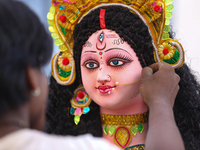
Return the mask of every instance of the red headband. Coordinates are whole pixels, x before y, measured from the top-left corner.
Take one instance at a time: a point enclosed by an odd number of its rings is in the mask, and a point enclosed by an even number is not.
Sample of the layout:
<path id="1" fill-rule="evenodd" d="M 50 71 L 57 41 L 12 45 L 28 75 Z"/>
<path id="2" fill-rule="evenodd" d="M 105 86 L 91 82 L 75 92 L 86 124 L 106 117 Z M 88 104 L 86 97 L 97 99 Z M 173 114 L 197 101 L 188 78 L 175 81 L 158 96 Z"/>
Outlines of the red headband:
<path id="1" fill-rule="evenodd" d="M 106 9 L 102 9 L 101 8 L 99 17 L 100 21 L 100 25 L 101 29 L 106 29 L 105 20 L 105 13 Z"/>

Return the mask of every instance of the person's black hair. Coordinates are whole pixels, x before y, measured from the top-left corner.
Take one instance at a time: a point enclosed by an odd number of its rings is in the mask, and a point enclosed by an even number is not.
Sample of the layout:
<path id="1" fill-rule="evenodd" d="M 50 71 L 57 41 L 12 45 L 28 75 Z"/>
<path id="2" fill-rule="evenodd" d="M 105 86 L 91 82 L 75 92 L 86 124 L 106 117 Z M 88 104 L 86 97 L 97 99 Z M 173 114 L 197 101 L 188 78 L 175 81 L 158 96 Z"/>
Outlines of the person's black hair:
<path id="1" fill-rule="evenodd" d="M 40 68 L 47 64 L 51 58 L 53 47 L 52 43 L 52 39 L 43 26 L 39 19 L 33 11 L 29 9 L 26 5 L 21 2 L 9 0 L 0 0 L 0 65 L 1 63 L 0 72 L 0 114 L 2 114 L 25 103 L 29 100 L 28 94 L 27 88 L 28 90 L 27 84 L 26 71 L 27 65 L 35 68 Z"/>
<path id="2" fill-rule="evenodd" d="M 76 80 L 72 85 L 68 86 L 62 86 L 56 83 L 55 79 L 51 76 L 49 100 L 49 104 L 47 112 L 47 132 L 56 134 L 67 135 L 67 134 L 74 135 L 78 135 L 86 133 L 90 133 L 98 137 L 102 137 L 102 130 L 100 118 L 100 110 L 98 105 L 93 102 L 90 106 L 91 110 L 88 114 L 82 115 L 79 125 L 75 125 L 73 118 L 75 117 L 69 114 L 69 110 L 71 107 L 70 103 L 70 99 L 72 98 L 74 89 L 80 84 L 82 83 L 81 78 L 80 66 L 76 65 Z M 180 89 L 176 98 L 174 108 L 174 113 L 176 122 L 184 141 L 187 150 L 196 150 L 200 148 L 200 104 L 200 86 L 197 82 L 195 77 L 185 63 L 180 69 L 176 69 L 176 73 L 180 76 L 181 79 L 179 85 Z M 147 26 L 144 24 L 138 16 L 130 12 L 128 9 L 117 6 L 113 6 L 111 7 L 106 7 L 105 20 L 106 28 L 110 30 L 114 31 L 133 48 L 143 68 L 144 67 L 155 63 L 153 55 L 152 37 L 149 34 Z M 76 64 L 81 64 L 80 63 L 80 59 L 82 47 L 91 35 L 97 31 L 97 30 L 101 30 L 99 22 L 99 18 L 100 8 L 93 11 L 82 19 L 80 23 L 76 25 L 74 32 L 74 57 Z"/>

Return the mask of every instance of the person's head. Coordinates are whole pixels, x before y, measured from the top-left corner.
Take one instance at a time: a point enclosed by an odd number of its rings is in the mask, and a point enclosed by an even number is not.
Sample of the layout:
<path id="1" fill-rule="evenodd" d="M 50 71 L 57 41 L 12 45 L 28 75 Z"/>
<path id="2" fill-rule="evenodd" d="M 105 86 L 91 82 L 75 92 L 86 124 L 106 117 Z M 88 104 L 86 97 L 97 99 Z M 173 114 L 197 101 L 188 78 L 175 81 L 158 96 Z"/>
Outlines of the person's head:
<path id="1" fill-rule="evenodd" d="M 55 78 L 55 74 L 51 77 L 49 103 L 47 118 L 48 123 L 47 127 L 47 131 L 51 133 L 66 135 L 66 134 L 77 135 L 87 133 L 91 133 L 95 136 L 102 137 L 102 128 L 99 105 L 93 102 L 90 105 L 90 112 L 81 116 L 80 122 L 77 126 L 74 122 L 74 115 L 66 115 L 72 107 L 69 101 L 73 98 L 75 89 L 82 83 L 81 72 L 81 56 L 83 48 L 89 47 L 93 44 L 96 46 L 96 43 L 91 43 L 88 42 L 96 32 L 96 42 L 98 33 L 101 29 L 99 19 L 100 9 L 97 9 L 86 15 L 76 26 L 74 31 L 74 45 L 73 54 L 76 65 L 76 80 L 71 85 L 61 84 L 57 81 L 62 81 Z M 181 79 L 179 84 L 180 88 L 175 101 L 174 108 L 173 107 L 176 123 L 181 133 L 185 144 L 188 149 L 193 148 L 199 149 L 199 117 L 200 95 L 199 97 L 200 86 L 195 77 L 191 72 L 186 63 L 181 68 L 175 69 L 176 73 L 180 76 Z M 106 8 L 105 17 L 105 25 L 107 29 L 117 33 L 119 37 L 129 44 L 136 54 L 141 65 L 143 67 L 147 66 L 155 62 L 153 54 L 153 46 L 147 28 L 137 15 L 132 14 L 126 9 L 119 7 L 110 7 Z M 59 9 L 60 5 L 65 5 L 68 10 L 68 4 L 64 2 L 60 2 L 60 4 L 51 6 L 55 8 L 56 12 L 52 9 L 49 18 L 52 19 L 51 15 L 58 16 L 63 15 L 61 17 L 68 16 L 64 9 Z M 68 31 L 72 31 L 67 27 L 65 21 L 62 25 L 59 21 L 59 25 L 63 27 L 55 31 L 63 32 L 60 30 L 64 28 Z M 131 5 L 138 2 L 138 1 L 132 3 L 128 3 L 131 1 L 124 1 L 122 2 Z M 63 36 L 64 38 L 64 34 L 69 38 L 73 36 L 64 32 Z M 53 26 L 53 22 L 50 22 L 50 26 L 55 28 L 60 26 Z M 90 67 L 94 67 L 95 63 L 86 65 Z M 58 65 L 55 58 L 55 63 L 54 70 Z M 116 74 L 109 74 L 115 76 L 116 76 L 120 73 L 116 71 Z M 123 78 L 128 78 L 129 75 L 124 74 Z M 90 10 L 92 6 L 87 4 L 87 5 Z M 165 29 L 169 32 L 169 26 Z M 98 48 L 104 48 L 100 46 L 105 46 L 101 44 Z M 74 10 L 78 10 L 73 7 L 70 7 Z M 146 3 L 150 1 L 140 1 Z M 62 46 L 60 50 L 64 50 Z M 106 56 L 105 52 L 102 56 Z M 95 71 L 91 71 L 91 73 L 95 73 Z M 89 85 L 92 81 L 88 81 Z M 108 3 L 112 1 L 114 0 L 109 0 Z M 100 3 L 99 1 L 92 2 Z M 74 24 L 69 24 L 73 27 Z M 136 70 L 132 69 L 133 73 Z M 114 77 L 111 78 L 115 81 Z M 92 49 L 93 52 L 96 49 Z"/>
<path id="2" fill-rule="evenodd" d="M 52 52 L 52 40 L 45 30 L 42 24 L 36 15 L 26 6 L 22 3 L 17 1 L 7 0 L 0 0 L 0 62 L 1 66 L 0 81 L 0 116 L 2 116 L 6 113 L 25 105 L 30 108 L 28 114 L 30 122 L 30 127 L 35 128 L 40 128 L 44 121 L 44 114 L 46 102 L 48 91 L 47 81 L 45 76 L 41 70 L 42 67 L 49 62 Z"/>
<path id="3" fill-rule="evenodd" d="M 66 86 L 78 84 L 83 84 L 90 97 L 95 101 L 98 97 L 94 91 L 98 91 L 103 96 L 99 99 L 104 99 L 108 102 L 104 97 L 107 93 L 116 93 L 123 97 L 113 97 L 112 99 L 119 98 L 120 100 L 125 99 L 133 99 L 139 92 L 140 81 L 134 84 L 130 84 L 140 79 L 142 67 L 148 66 L 157 61 L 162 61 L 166 62 L 175 68 L 182 66 L 184 62 L 183 54 L 183 50 L 181 46 L 177 41 L 170 39 L 169 34 L 170 28 L 165 21 L 169 22 L 169 16 L 164 13 L 168 11 L 171 15 L 171 9 L 167 9 L 169 4 L 161 0 L 157 0 L 155 1 L 144 1 L 131 3 L 128 1 L 109 1 L 106 3 L 99 1 L 91 2 L 87 3 L 83 1 L 79 3 L 63 2 L 58 2 L 52 1 L 52 6 L 48 14 L 49 28 L 57 45 L 59 45 L 60 53 L 56 54 L 52 61 L 52 76 L 56 79 L 57 83 Z M 135 58 L 128 62 L 129 68 L 127 67 L 125 72 L 122 70 L 115 70 L 115 72 L 108 72 L 104 71 L 103 63 L 108 64 L 106 53 L 109 50 L 110 56 L 111 52 L 109 49 L 126 49 L 125 45 L 129 46 Z M 88 54 L 90 60 L 96 61 L 97 66 L 91 74 L 85 74 L 84 67 L 85 62 L 81 62 L 82 58 L 86 51 Z M 99 74 L 94 71 L 96 69 L 100 73 L 104 72 L 103 80 L 107 79 L 106 83 L 101 82 L 97 82 Z M 130 65 L 135 63 L 136 58 L 139 63 L 140 69 L 138 70 Z M 91 79 L 95 78 L 96 84 L 91 85 Z M 116 87 L 115 83 L 119 80 L 120 84 Z M 112 94 L 106 97 L 111 101 L 111 99 Z M 105 106 L 109 106 L 112 103 L 104 103 Z M 110 34 L 114 34 L 116 38 L 110 37 Z M 119 56 L 111 56 L 119 60 Z M 115 104 L 113 106 L 117 104 L 123 106 L 115 100 Z M 105 34 L 102 29 L 109 31 Z M 92 56 L 97 56 L 99 60 L 96 59 Z M 114 86 L 116 91 L 111 91 Z M 124 76 L 131 80 L 125 80 Z M 90 51 L 96 49 L 95 53 Z M 109 81 L 109 85 L 105 84 Z M 123 90 L 116 90 L 121 88 Z M 107 39 L 111 39 L 108 42 Z M 125 86 L 124 84 L 129 84 Z"/>
<path id="4" fill-rule="evenodd" d="M 95 102 L 101 106 L 108 107 L 121 107 L 124 105 L 130 105 L 130 99 L 138 97 L 137 93 L 139 93 L 140 81 L 136 83 L 128 85 L 119 85 L 121 84 L 126 84 L 134 82 L 141 78 L 141 72 L 142 68 L 156 62 L 154 61 L 152 39 L 150 35 L 147 27 L 139 17 L 128 10 L 128 9 L 117 6 L 111 7 L 104 7 L 105 11 L 105 23 L 106 29 L 101 29 L 100 26 L 99 16 L 101 8 L 96 9 L 82 19 L 80 23 L 76 25 L 74 32 L 74 57 L 77 65 L 76 66 L 78 71 L 81 70 L 81 72 L 77 72 L 77 76 L 81 74 L 83 84 L 86 90 L 90 96 Z M 101 88 L 108 86 L 111 88 L 117 86 L 115 90 L 108 94 L 108 91 L 104 90 L 103 89 L 101 93 Z M 101 35 L 103 37 L 101 42 L 99 39 Z M 119 86 L 115 83 L 118 82 Z M 101 53 L 102 55 L 98 54 Z"/>

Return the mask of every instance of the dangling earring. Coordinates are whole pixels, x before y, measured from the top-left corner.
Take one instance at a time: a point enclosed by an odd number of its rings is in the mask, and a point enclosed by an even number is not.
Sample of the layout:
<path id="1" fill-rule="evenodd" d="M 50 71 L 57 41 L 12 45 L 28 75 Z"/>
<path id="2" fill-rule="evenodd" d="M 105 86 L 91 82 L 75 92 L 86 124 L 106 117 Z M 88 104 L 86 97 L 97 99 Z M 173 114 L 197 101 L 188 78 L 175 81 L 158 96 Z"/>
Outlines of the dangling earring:
<path id="1" fill-rule="evenodd" d="M 74 121 L 77 126 L 80 121 L 80 118 L 82 114 L 85 114 L 89 112 L 90 110 L 89 106 L 92 100 L 91 99 L 87 93 L 86 92 L 83 86 L 84 85 L 79 85 L 77 89 L 74 91 L 74 95 L 73 97 L 70 101 L 72 108 L 71 106 L 70 113 L 72 115 L 74 115 Z"/>
<path id="2" fill-rule="evenodd" d="M 39 87 L 34 90 L 31 90 L 30 93 L 32 96 L 37 97 L 40 95 L 41 91 Z"/>

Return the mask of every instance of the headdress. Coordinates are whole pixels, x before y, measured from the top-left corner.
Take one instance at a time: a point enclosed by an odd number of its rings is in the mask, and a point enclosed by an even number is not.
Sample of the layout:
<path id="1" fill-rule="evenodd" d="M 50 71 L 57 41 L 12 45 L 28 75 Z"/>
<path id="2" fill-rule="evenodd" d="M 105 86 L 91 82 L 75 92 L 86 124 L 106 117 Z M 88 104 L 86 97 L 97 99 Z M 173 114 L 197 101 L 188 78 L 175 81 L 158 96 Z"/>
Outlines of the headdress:
<path id="1" fill-rule="evenodd" d="M 49 25 L 49 29 L 53 38 L 55 39 L 55 44 L 59 46 L 60 52 L 55 55 L 52 61 L 52 73 L 57 82 L 62 85 L 69 85 L 73 83 L 75 78 L 75 63 L 73 57 L 73 46 L 74 42 L 73 37 L 73 31 L 76 24 L 80 22 L 82 18 L 93 10 L 105 6 L 120 6 L 128 8 L 132 13 L 137 14 L 140 18 L 147 26 L 150 34 L 152 38 L 152 42 L 154 49 L 154 58 L 156 62 L 162 61 L 167 63 L 173 67 L 177 68 L 182 66 L 184 62 L 184 53 L 183 49 L 181 45 L 178 41 L 174 40 L 169 37 L 170 26 L 169 25 L 172 14 L 173 7 L 172 2 L 174 0 L 52 0 L 52 6 L 47 16 Z"/>

